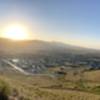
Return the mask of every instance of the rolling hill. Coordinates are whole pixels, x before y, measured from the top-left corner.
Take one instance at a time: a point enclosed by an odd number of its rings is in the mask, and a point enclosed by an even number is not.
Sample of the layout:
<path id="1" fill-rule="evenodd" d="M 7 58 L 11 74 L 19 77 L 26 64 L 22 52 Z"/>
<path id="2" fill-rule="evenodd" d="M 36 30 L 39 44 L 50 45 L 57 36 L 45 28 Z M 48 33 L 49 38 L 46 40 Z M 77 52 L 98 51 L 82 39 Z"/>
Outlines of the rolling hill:
<path id="1" fill-rule="evenodd" d="M 50 42 L 38 40 L 34 40 L 18 41 L 13 41 L 8 39 L 0 38 L 0 55 L 15 55 L 13 56 L 18 55 L 38 55 L 36 56 L 40 55 L 59 54 L 57 55 L 64 54 L 69 54 L 67 53 L 74 54 L 78 54 L 91 53 L 95 53 L 99 52 L 99 51 L 91 49 L 82 48 L 77 46 L 74 46 L 58 42 Z"/>

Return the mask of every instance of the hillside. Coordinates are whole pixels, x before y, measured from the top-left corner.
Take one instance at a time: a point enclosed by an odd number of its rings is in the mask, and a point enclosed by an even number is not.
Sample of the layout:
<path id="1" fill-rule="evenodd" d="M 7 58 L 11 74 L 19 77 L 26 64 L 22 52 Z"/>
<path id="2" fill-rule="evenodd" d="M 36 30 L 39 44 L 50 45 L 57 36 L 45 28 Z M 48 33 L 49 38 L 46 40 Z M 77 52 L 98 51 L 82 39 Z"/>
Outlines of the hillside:
<path id="1" fill-rule="evenodd" d="M 99 81 L 100 73 L 100 59 L 99 50 L 96 50 L 78 47 L 57 42 L 49 42 L 37 40 L 25 41 L 12 41 L 8 39 L 0 39 L 0 93 L 4 92 L 7 97 L 11 100 L 100 100 L 100 79 Z"/>
<path id="2" fill-rule="evenodd" d="M 18 73 L 11 73 L 8 72 L 0 74 L 0 92 L 4 86 L 7 92 L 5 93 L 7 94 L 9 98 L 14 98 L 12 99 L 14 100 L 100 100 L 100 82 L 96 82 L 94 79 L 94 82 L 90 80 L 85 79 L 81 77 L 81 80 L 67 81 L 70 79 L 76 79 L 76 76 L 74 75 L 68 79 L 64 78 L 65 77 L 59 78 L 54 78 L 47 76 L 43 75 L 25 76 Z M 79 76 L 81 75 L 79 74 L 78 74 Z M 11 99 L 9 99 L 9 100 L 13 100 Z"/>
<path id="3" fill-rule="evenodd" d="M 20 55 L 34 55 L 32 56 L 37 55 L 37 56 L 40 55 L 44 56 L 42 55 L 56 54 L 60 55 L 61 54 L 69 54 L 67 53 L 74 54 L 81 54 L 94 52 L 94 53 L 98 52 L 96 50 L 88 49 L 79 47 L 66 44 L 65 44 L 58 42 L 50 42 L 38 40 L 34 40 L 18 41 L 13 41 L 8 39 L 0 38 L 0 55 L 10 55 L 8 56 L 15 55 L 13 56 Z"/>

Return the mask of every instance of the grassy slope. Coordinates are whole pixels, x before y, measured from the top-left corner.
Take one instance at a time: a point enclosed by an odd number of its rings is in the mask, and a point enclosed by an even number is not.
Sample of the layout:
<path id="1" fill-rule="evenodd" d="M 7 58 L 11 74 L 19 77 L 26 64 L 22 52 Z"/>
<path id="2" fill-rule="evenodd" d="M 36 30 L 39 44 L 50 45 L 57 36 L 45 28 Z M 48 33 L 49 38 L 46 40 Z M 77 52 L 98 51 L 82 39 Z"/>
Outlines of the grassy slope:
<path id="1" fill-rule="evenodd" d="M 90 78 L 90 80 L 86 82 L 84 81 L 82 84 L 80 81 L 74 82 L 58 79 L 52 78 L 45 76 L 41 76 L 37 75 L 33 76 L 24 76 L 18 73 L 13 74 L 11 73 L 4 73 L 0 75 L 0 81 L 1 79 L 0 83 L 2 80 L 4 81 L 10 85 L 11 89 L 14 88 L 16 88 L 19 92 L 19 94 L 25 97 L 26 98 L 28 98 L 25 100 L 100 100 L 100 94 L 99 96 L 100 89 L 97 89 L 100 87 L 95 87 L 100 85 L 100 83 L 99 82 L 95 82 L 91 83 L 90 81 L 91 81 L 92 74 L 93 76 L 95 75 L 91 73 L 97 73 L 95 72 L 87 72 L 86 71 L 85 76 L 89 76 L 87 78 L 91 77 Z M 97 70 L 98 74 L 97 72 L 98 76 L 100 74 Z M 84 84 L 85 86 L 82 85 Z M 95 85 L 90 85 L 93 84 Z M 96 85 L 97 84 L 99 85 Z"/>

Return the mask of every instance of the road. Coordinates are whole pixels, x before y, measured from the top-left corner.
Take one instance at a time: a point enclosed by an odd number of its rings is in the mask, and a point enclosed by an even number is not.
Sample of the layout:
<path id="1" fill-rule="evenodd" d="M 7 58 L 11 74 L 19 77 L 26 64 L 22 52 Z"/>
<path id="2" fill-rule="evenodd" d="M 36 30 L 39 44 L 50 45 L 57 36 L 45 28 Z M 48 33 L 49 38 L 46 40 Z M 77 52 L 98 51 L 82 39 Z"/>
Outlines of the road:
<path id="1" fill-rule="evenodd" d="M 29 73 L 28 73 L 21 68 L 10 62 L 9 60 L 3 59 L 3 63 L 4 62 L 12 67 L 16 70 L 25 75 L 29 75 Z"/>

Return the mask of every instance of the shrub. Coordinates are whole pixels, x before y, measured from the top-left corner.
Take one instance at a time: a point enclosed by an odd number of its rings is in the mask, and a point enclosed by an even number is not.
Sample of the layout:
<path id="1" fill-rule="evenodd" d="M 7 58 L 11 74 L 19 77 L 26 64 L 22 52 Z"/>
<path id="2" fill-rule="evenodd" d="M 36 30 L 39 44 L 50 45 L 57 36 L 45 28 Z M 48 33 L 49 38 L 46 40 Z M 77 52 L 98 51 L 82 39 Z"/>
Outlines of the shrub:
<path id="1" fill-rule="evenodd" d="M 9 94 L 10 96 L 10 89 L 9 85 L 5 82 L 4 81 L 0 81 L 0 100 L 8 100 Z"/>

